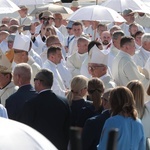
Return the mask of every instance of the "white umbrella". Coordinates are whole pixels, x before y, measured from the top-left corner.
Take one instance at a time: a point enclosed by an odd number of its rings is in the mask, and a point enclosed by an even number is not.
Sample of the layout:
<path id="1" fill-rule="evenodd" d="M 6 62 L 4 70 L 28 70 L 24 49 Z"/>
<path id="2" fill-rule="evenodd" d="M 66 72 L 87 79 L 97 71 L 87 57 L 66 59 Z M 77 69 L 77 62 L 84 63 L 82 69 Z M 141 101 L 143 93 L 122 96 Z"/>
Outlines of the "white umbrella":
<path id="1" fill-rule="evenodd" d="M 150 7 L 150 0 L 142 0 L 144 3 L 145 4 L 149 7 Z"/>
<path id="2" fill-rule="evenodd" d="M 143 10 L 147 11 L 148 8 L 147 7 L 141 0 L 107 0 L 100 5 L 103 6 L 113 9 L 118 12 L 123 12 L 125 9 L 130 8 L 133 10 Z"/>
<path id="3" fill-rule="evenodd" d="M 69 20 L 91 20 L 95 21 L 108 22 L 126 22 L 125 20 L 120 14 L 113 10 L 109 8 L 97 5 L 91 5 L 93 6 L 89 6 L 83 7 L 75 11 L 68 19 Z"/>
<path id="4" fill-rule="evenodd" d="M 32 5 L 45 4 L 51 2 L 51 3 L 55 2 L 59 2 L 61 0 L 12 0 L 15 4 L 19 6 L 20 5 Z"/>
<path id="5" fill-rule="evenodd" d="M 15 4 L 11 1 L 9 0 L 0 0 L 0 14 L 12 13 L 19 10 L 21 9 Z"/>
<path id="6" fill-rule="evenodd" d="M 53 13 L 60 13 L 67 14 L 71 14 L 74 12 L 68 7 L 67 7 L 60 5 L 52 4 L 48 4 L 43 6 L 37 7 L 32 11 L 30 15 L 33 15 L 37 13 L 37 12 L 46 11 L 44 10 L 49 10 Z"/>
<path id="7" fill-rule="evenodd" d="M 0 119 L 0 149 L 3 150 L 57 150 L 57 148 L 48 140 L 41 134 L 32 128 L 26 125 L 12 120 L 1 118 Z"/>

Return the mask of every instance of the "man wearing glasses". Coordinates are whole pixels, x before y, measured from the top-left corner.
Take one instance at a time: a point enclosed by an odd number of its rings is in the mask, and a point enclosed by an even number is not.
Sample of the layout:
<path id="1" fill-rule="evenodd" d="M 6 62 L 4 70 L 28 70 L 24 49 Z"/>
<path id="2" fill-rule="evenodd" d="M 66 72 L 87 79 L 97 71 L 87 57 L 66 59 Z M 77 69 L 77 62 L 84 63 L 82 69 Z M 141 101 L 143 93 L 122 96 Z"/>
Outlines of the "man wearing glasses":
<path id="1" fill-rule="evenodd" d="M 12 63 L 13 70 L 15 68 L 16 64 L 23 63 L 28 63 L 31 67 L 33 72 L 31 77 L 31 81 L 32 85 L 34 85 L 33 78 L 34 78 L 36 73 L 40 70 L 40 67 L 34 60 L 30 55 L 29 57 L 29 52 L 31 48 L 31 44 L 30 39 L 27 35 L 19 34 L 17 31 L 15 38 L 13 46 L 14 52 L 14 59 Z"/>
<path id="2" fill-rule="evenodd" d="M 104 50 L 99 50 L 99 48 L 95 45 L 94 45 L 91 50 L 91 57 L 89 61 L 88 66 L 89 73 L 90 73 L 92 77 L 96 77 L 101 79 L 103 82 L 105 86 L 105 90 L 106 90 L 110 88 L 114 88 L 116 85 L 115 83 L 112 79 L 110 75 L 111 74 L 109 69 L 108 68 L 108 54 L 103 51 Z"/>

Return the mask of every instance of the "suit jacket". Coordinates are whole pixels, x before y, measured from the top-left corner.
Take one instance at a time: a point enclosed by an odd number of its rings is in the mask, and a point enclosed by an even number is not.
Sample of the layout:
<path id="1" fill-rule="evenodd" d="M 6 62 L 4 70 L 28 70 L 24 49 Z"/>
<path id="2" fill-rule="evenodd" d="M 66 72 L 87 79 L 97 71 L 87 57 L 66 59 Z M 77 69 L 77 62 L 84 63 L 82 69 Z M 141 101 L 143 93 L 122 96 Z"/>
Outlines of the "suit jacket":
<path id="1" fill-rule="evenodd" d="M 19 117 L 22 111 L 22 110 L 24 103 L 33 97 L 35 97 L 37 94 L 34 88 L 29 84 L 30 85 L 25 85 L 19 88 L 17 92 L 12 95 L 7 99 L 6 100 L 6 108 L 8 113 L 8 117 L 11 119 L 16 120 L 18 120 Z"/>
<path id="2" fill-rule="evenodd" d="M 105 121 L 110 117 L 110 113 L 108 109 L 107 111 L 106 111 L 103 113 L 97 116 L 91 118 L 87 120 L 84 126 L 82 134 L 82 142 L 83 150 L 97 150 L 97 146 L 99 142 L 101 134 Z"/>
<path id="3" fill-rule="evenodd" d="M 38 131 L 46 137 L 60 150 L 67 150 L 67 147 L 69 139 L 69 135 L 70 117 L 70 111 L 69 106 L 66 99 L 58 96 L 50 90 L 46 90 L 37 95 L 37 96 L 29 101 L 27 101 L 24 107 L 22 117 L 21 115 L 20 121 L 30 126 Z"/>

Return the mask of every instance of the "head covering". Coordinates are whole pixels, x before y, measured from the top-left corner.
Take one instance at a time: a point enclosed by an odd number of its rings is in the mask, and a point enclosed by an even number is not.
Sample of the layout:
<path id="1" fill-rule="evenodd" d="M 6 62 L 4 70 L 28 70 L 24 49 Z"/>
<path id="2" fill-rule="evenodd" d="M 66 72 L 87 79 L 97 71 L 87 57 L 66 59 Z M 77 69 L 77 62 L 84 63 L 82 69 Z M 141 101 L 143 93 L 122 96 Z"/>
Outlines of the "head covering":
<path id="1" fill-rule="evenodd" d="M 43 11 L 43 13 L 41 17 L 42 18 L 46 17 L 50 17 L 54 19 L 52 12 L 51 12 L 47 10 L 45 11 Z"/>
<path id="2" fill-rule="evenodd" d="M 132 13 L 133 11 L 133 10 L 129 8 L 130 9 L 126 9 L 123 11 L 123 15 L 128 15 Z"/>
<path id="3" fill-rule="evenodd" d="M 20 5 L 19 8 L 22 9 L 28 9 L 27 6 L 23 5 Z"/>
<path id="4" fill-rule="evenodd" d="M 77 1 L 73 0 L 71 4 L 71 7 L 75 7 L 80 8 L 81 6 L 80 4 L 79 6 L 79 1 L 75 0 Z"/>
<path id="5" fill-rule="evenodd" d="M 11 73 L 12 72 L 11 63 L 10 62 L 6 57 L 1 50 L 0 48 L 0 73 Z"/>
<path id="6" fill-rule="evenodd" d="M 11 41 L 14 42 L 15 36 L 15 34 L 11 34 L 7 37 L 7 41 Z"/>
<path id="7" fill-rule="evenodd" d="M 103 64 L 107 66 L 108 62 L 108 52 L 105 50 L 101 50 L 95 45 L 91 48 L 90 53 L 91 51 L 91 59 L 90 57 L 89 63 Z"/>
<path id="8" fill-rule="evenodd" d="M 66 28 L 72 28 L 72 26 L 74 22 L 75 21 L 72 21 L 70 20 L 67 25 Z"/>
<path id="9" fill-rule="evenodd" d="M 15 38 L 13 46 L 13 49 L 16 49 L 26 51 L 27 51 L 28 53 L 30 44 L 30 40 L 29 36 L 23 34 L 19 34 L 17 31 Z"/>

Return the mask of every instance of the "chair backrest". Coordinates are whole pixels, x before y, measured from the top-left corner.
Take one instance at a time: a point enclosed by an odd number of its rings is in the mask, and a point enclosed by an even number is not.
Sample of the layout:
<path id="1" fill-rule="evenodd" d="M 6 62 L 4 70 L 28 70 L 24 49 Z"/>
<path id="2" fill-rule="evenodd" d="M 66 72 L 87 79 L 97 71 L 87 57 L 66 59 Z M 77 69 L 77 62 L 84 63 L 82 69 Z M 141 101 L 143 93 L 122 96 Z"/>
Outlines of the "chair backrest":
<path id="1" fill-rule="evenodd" d="M 115 129 L 111 129 L 109 132 L 107 144 L 107 150 L 116 150 L 117 148 L 117 140 L 118 132 L 119 132 L 118 128 L 113 128 Z"/>
<path id="2" fill-rule="evenodd" d="M 146 140 L 146 150 L 150 150 L 150 138 L 149 136 Z"/>

